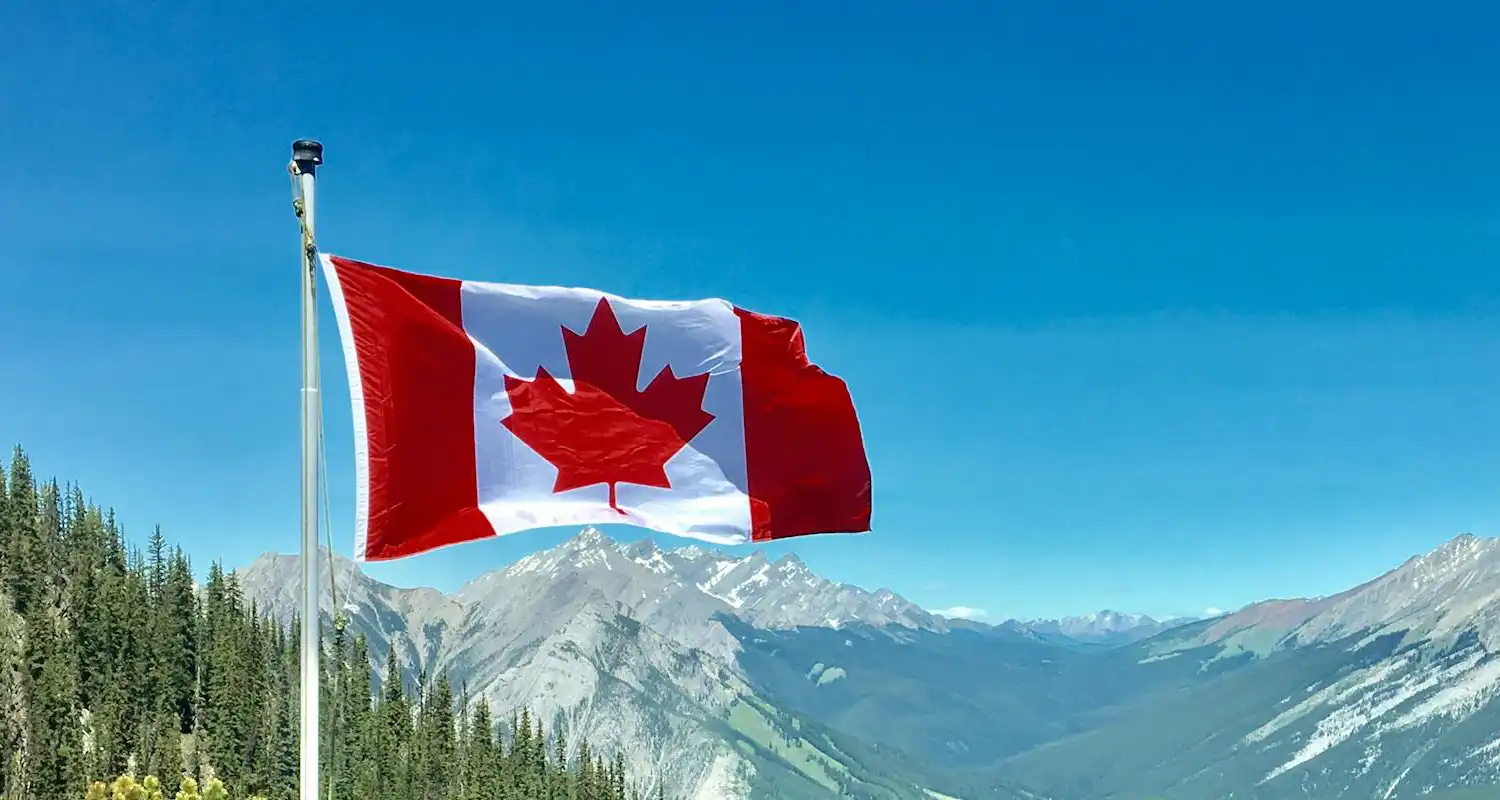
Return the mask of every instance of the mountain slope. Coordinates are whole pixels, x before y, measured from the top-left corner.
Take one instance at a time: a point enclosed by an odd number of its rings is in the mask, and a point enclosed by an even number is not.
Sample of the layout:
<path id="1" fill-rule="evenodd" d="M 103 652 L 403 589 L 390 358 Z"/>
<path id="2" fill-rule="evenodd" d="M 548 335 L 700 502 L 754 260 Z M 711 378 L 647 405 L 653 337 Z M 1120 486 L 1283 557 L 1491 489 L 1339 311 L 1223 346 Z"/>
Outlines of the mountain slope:
<path id="1" fill-rule="evenodd" d="M 653 617 L 658 609 L 680 609 L 695 618 L 727 611 L 759 627 L 774 629 L 807 626 L 836 626 L 848 621 L 946 631 L 947 621 L 884 589 L 872 592 L 819 577 L 793 555 L 771 562 L 760 550 L 740 559 L 695 545 L 663 551 L 647 538 L 631 544 L 617 544 L 592 528 L 585 528 L 577 537 L 552 550 L 527 556 L 508 568 L 482 576 L 461 589 L 454 598 L 463 603 L 493 599 L 500 586 L 514 586 L 517 579 L 550 581 L 563 574 L 589 574 L 591 583 L 638 613 Z"/>
<path id="2" fill-rule="evenodd" d="M 1155 693 L 1197 683 L 1235 666 L 1226 661 L 1203 669 L 1217 651 L 1206 647 L 1192 658 L 1168 659 L 1143 664 L 1121 651 L 1085 651 L 1002 629 L 941 633 L 858 626 L 837 630 L 807 628 L 774 632 L 731 623 L 730 628 L 743 642 L 738 664 L 759 694 L 832 726 L 902 750 L 952 775 L 983 771 L 1000 760 L 1096 726 L 1113 710 Z"/>
<path id="3" fill-rule="evenodd" d="M 1462 536 L 1374 580 L 1332 597 L 1264 602 L 1225 617 L 1179 625 L 1139 644 L 1102 651 L 1066 654 L 1040 640 L 1030 661 L 995 642 L 1002 628 L 931 636 L 882 632 L 797 630 L 770 634 L 745 627 L 741 661 L 753 686 L 789 707 L 900 748 L 953 771 L 975 770 L 1058 797 L 1094 798 L 1309 797 L 1400 797 L 1500 783 L 1499 661 L 1492 646 L 1500 584 L 1500 542 Z"/>
<path id="4" fill-rule="evenodd" d="M 373 581 L 340 558 L 331 567 L 350 626 L 370 639 L 375 654 L 393 645 L 408 679 L 444 672 L 474 698 L 485 697 L 501 717 L 525 705 L 548 724 L 565 729 L 574 747 L 583 739 L 604 752 L 621 751 L 636 775 L 662 774 L 671 787 L 691 787 L 698 797 L 824 797 L 832 788 L 848 786 L 871 798 L 920 798 L 918 769 L 894 768 L 894 759 L 785 711 L 761 697 L 743 680 L 737 664 L 738 642 L 723 622 L 738 615 L 780 628 L 811 622 L 834 625 L 851 618 L 871 618 L 916 629 L 944 630 L 941 620 L 888 592 L 867 592 L 821 579 L 794 558 L 770 563 L 761 552 L 738 560 L 696 547 L 664 552 L 647 542 L 621 546 L 589 528 L 570 541 L 473 581 L 450 598 L 429 590 L 402 590 Z M 283 617 L 295 613 L 300 574 L 296 557 L 266 555 L 244 570 L 240 583 L 265 609 Z"/>
<path id="5" fill-rule="evenodd" d="M 1500 649 L 1500 541 L 1462 534 L 1426 554 L 1416 556 L 1378 578 L 1335 595 L 1321 598 L 1264 601 L 1217 619 L 1200 631 L 1187 645 L 1218 643 L 1260 654 L 1279 648 L 1333 641 L 1361 632 L 1399 631 L 1408 640 L 1450 641 L 1467 630 L 1477 633 L 1488 650 Z"/>
<path id="6" fill-rule="evenodd" d="M 701 797 L 821 797 L 847 790 L 864 797 L 913 798 L 930 790 L 967 799 L 1045 797 L 1055 800 L 1175 798 L 1400 798 L 1477 788 L 1500 782 L 1500 658 L 1500 543 L 1464 535 L 1365 584 L 1331 597 L 1267 601 L 1212 620 L 1165 622 L 1105 613 L 1083 621 L 992 626 L 933 615 L 888 591 L 870 592 L 824 580 L 794 558 L 732 557 L 701 547 L 661 550 L 648 541 L 620 545 L 589 529 L 566 543 L 474 580 L 452 596 L 379 585 L 340 559 L 333 565 L 352 626 L 382 648 L 393 645 L 409 677 L 443 671 L 504 714 L 524 704 L 576 740 L 623 752 L 639 774 L 658 772 Z M 279 615 L 296 609 L 297 559 L 270 555 L 248 567 L 242 581 L 249 594 Z M 1165 629 L 1141 641 L 1110 647 L 1108 636 L 1129 638 L 1154 625 Z"/>
<path id="7" fill-rule="evenodd" d="M 325 558 L 320 565 L 321 607 L 325 622 L 331 624 L 335 608 L 342 613 L 354 633 L 365 635 L 378 682 L 383 675 L 387 649 L 393 647 L 404 674 L 414 683 L 422 668 L 436 663 L 463 618 L 465 609 L 461 604 L 432 588 L 402 589 L 369 579 L 348 559 L 336 556 L 331 562 Z M 262 611 L 282 620 L 290 620 L 300 611 L 301 557 L 267 553 L 236 573 L 244 595 L 254 600 Z"/>
<path id="8" fill-rule="evenodd" d="M 1046 637 L 1059 637 L 1086 645 L 1118 646 L 1143 640 L 1196 620 L 1192 618 L 1174 618 L 1158 620 L 1146 615 L 1104 610 L 1092 614 L 1054 619 L 1042 619 L 1025 621 L 1009 620 L 1002 626 L 1020 626 Z"/>
<path id="9" fill-rule="evenodd" d="M 1236 665 L 1217 678 L 1137 705 L 1132 713 L 1113 716 L 1095 729 L 1011 758 L 1003 772 L 1055 792 L 1104 797 L 1418 797 L 1436 791 L 1492 786 L 1500 781 L 1500 658 L 1495 649 L 1500 592 L 1500 542 L 1463 535 L 1363 585 L 1331 597 L 1261 603 L 1223 619 L 1192 625 L 1129 649 L 1143 664 L 1183 660 Z"/>

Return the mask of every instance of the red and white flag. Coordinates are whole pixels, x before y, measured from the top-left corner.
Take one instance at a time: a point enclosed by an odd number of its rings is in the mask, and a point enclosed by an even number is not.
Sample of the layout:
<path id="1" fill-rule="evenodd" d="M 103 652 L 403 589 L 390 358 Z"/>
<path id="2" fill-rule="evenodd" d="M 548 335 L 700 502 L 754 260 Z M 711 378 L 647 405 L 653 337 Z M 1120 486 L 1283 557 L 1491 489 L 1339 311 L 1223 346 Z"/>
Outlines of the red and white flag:
<path id="1" fill-rule="evenodd" d="M 353 408 L 356 460 L 356 558 L 391 560 L 454 544 L 540 527 L 592 523 L 625 523 L 722 544 L 824 533 L 868 531 L 871 512 L 871 478 L 855 410 L 844 382 L 808 362 L 799 325 L 789 320 L 750 312 L 722 300 L 654 301 L 626 299 L 593 290 L 475 282 L 421 275 L 327 255 L 321 256 L 344 348 Z"/>

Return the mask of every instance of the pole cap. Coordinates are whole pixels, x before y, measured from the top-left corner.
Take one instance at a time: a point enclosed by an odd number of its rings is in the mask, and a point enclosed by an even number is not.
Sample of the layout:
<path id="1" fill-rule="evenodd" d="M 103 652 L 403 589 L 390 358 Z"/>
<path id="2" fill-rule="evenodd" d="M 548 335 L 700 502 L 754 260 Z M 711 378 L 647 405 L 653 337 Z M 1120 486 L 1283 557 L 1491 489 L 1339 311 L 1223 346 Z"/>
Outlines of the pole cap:
<path id="1" fill-rule="evenodd" d="M 323 146 L 319 141 L 308 139 L 300 139 L 292 143 L 292 160 L 299 165 L 309 165 L 315 167 L 323 164 Z"/>

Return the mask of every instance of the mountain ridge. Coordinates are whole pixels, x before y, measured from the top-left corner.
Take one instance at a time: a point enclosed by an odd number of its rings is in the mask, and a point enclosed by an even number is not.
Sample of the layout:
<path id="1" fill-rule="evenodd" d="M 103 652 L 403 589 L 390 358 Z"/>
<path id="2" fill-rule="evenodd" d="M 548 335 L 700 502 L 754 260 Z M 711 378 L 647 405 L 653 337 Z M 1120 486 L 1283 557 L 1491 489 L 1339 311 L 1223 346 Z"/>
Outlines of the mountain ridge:
<path id="1" fill-rule="evenodd" d="M 809 737 L 816 726 L 762 700 L 735 667 L 740 643 L 723 627 L 723 618 L 749 619 L 769 630 L 812 625 L 841 625 L 854 618 L 907 629 L 946 630 L 944 622 L 888 590 L 871 592 L 815 576 L 798 558 L 769 559 L 760 551 L 738 559 L 696 545 L 664 551 L 648 541 L 621 544 L 587 528 L 560 545 L 479 576 L 448 596 L 433 589 L 405 590 L 368 578 L 347 558 L 322 559 L 324 617 L 348 607 L 348 625 L 370 642 L 371 662 L 378 675 L 388 649 L 396 654 L 405 680 L 446 673 L 474 699 L 484 697 L 499 716 L 523 706 L 576 743 L 585 738 L 600 752 L 621 751 L 637 775 L 657 775 L 702 797 L 740 797 L 760 785 L 762 794 L 814 797 L 843 781 L 859 784 L 874 797 L 916 797 L 913 777 L 892 781 L 853 743 L 820 746 Z M 275 617 L 288 618 L 298 610 L 299 558 L 267 553 L 240 572 L 243 589 Z M 783 749 L 795 742 L 795 760 Z"/>
<path id="2" fill-rule="evenodd" d="M 370 579 L 344 558 L 322 566 L 339 574 L 351 625 L 372 640 L 372 654 L 393 647 L 409 680 L 445 671 L 501 711 L 525 704 L 550 723 L 624 753 L 643 775 L 653 770 L 702 797 L 818 797 L 849 780 L 873 797 L 905 797 L 919 789 L 960 797 L 1129 798 L 1172 795 L 1172 785 L 1226 797 L 1278 798 L 1300 782 L 1368 788 L 1372 797 L 1461 788 L 1500 778 L 1499 740 L 1483 739 L 1485 719 L 1499 719 L 1500 660 L 1494 656 L 1500 617 L 1500 541 L 1462 535 L 1354 588 L 1326 597 L 1267 600 L 1206 620 L 1163 620 L 1111 611 L 1065 620 L 986 624 L 935 615 L 887 589 L 872 591 L 822 578 L 792 555 L 773 560 L 760 551 L 737 557 L 699 544 L 664 550 L 648 539 L 622 544 L 588 528 L 561 544 L 479 576 L 448 596 L 434 589 L 402 590 Z M 245 589 L 275 614 L 295 613 L 298 558 L 267 554 L 245 569 Z M 1150 742 L 1173 730 L 1191 731 L 1197 745 L 1154 751 Z M 1146 773 L 1105 769 L 1138 758 L 1158 764 Z"/>
<path id="3" fill-rule="evenodd" d="M 1176 627 L 1198 621 L 1197 617 L 1181 616 L 1158 619 L 1146 614 L 1104 609 L 1090 614 L 1026 620 L 1008 619 L 1000 623 L 1001 627 L 1023 628 L 1045 636 L 1061 637 L 1084 644 L 1107 645 L 1123 645 L 1146 639 Z"/>
<path id="4" fill-rule="evenodd" d="M 463 604 L 477 597 L 485 583 L 539 569 L 556 571 L 560 554 L 611 550 L 655 571 L 690 579 L 700 591 L 725 603 L 733 612 L 763 627 L 833 626 L 855 621 L 867 624 L 892 624 L 927 630 L 1009 628 L 1091 644 L 1121 644 L 1136 641 L 1197 619 L 1193 617 L 1154 618 L 1149 615 L 1105 609 L 1089 614 L 1025 620 L 1010 618 L 995 623 L 947 616 L 914 603 L 887 586 L 872 590 L 820 577 L 792 552 L 772 561 L 762 549 L 737 557 L 715 547 L 695 544 L 663 549 L 650 536 L 627 542 L 614 540 L 591 526 L 584 526 L 579 533 L 551 549 L 535 552 L 474 577 L 450 593 L 429 586 L 401 587 L 376 581 L 390 590 L 416 592 L 430 596 L 429 604 L 440 605 L 443 600 Z M 300 556 L 267 552 L 244 569 L 288 574 L 286 567 L 265 567 L 263 562 L 295 563 Z M 787 592 L 768 591 L 770 576 L 779 577 L 785 590 L 791 581 L 804 580 L 815 596 L 788 597 Z M 829 612 L 821 617 L 787 610 L 791 602 L 821 601 Z M 340 582 L 347 582 L 359 566 L 349 558 L 333 554 Z M 322 572 L 325 587 L 330 573 L 325 566 Z"/>

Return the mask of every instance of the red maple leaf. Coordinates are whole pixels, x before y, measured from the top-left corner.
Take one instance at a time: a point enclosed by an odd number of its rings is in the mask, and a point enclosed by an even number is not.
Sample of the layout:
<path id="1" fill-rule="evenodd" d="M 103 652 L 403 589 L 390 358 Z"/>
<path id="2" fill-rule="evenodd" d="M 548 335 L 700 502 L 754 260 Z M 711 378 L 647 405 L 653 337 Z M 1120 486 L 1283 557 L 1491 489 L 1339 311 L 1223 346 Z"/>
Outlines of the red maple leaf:
<path id="1" fill-rule="evenodd" d="M 624 334 L 607 299 L 601 298 L 583 335 L 561 327 L 574 389 L 570 394 L 541 366 L 532 381 L 505 375 L 505 386 L 513 411 L 501 424 L 559 470 L 552 492 L 556 493 L 600 483 L 609 485 L 609 505 L 617 511 L 616 485 L 621 482 L 670 489 L 664 465 L 715 418 L 701 408 L 709 374 L 676 377 L 669 365 L 660 371 L 644 391 L 636 390 L 647 328 Z"/>

